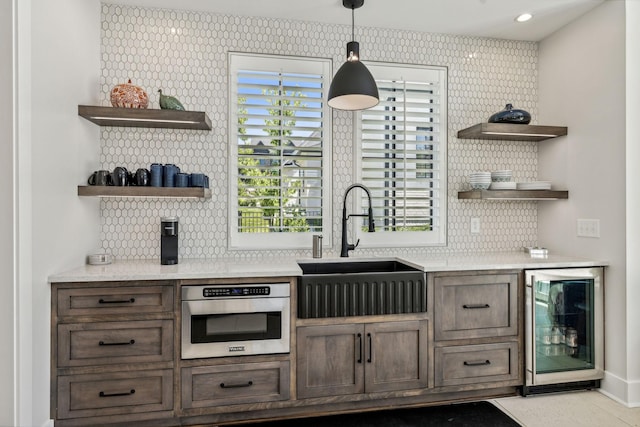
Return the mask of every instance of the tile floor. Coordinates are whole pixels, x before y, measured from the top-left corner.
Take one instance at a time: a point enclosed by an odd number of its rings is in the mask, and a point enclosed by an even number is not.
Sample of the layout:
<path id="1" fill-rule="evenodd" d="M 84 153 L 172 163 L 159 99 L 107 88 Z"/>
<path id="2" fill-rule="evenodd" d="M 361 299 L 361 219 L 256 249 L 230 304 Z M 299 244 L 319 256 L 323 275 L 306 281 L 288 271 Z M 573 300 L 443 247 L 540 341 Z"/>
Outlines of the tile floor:
<path id="1" fill-rule="evenodd" d="M 597 391 L 544 394 L 525 397 L 511 397 L 496 399 L 492 401 L 526 427 L 562 427 L 569 426 L 592 427 L 617 427 L 640 426 L 640 408 L 628 408 Z"/>

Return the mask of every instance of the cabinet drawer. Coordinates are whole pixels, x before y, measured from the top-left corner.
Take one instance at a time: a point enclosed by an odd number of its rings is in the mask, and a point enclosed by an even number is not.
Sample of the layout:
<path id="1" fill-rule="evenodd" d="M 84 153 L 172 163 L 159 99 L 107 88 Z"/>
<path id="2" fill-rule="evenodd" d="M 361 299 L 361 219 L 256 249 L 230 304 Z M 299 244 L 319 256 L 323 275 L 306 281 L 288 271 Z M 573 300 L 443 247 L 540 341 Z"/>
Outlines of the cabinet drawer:
<path id="1" fill-rule="evenodd" d="M 435 304 L 435 340 L 461 339 L 517 335 L 517 328 L 518 310 L 517 306 L 518 294 L 518 274 L 504 274 L 453 276 L 435 277 L 434 282 Z"/>
<path id="2" fill-rule="evenodd" d="M 207 366 L 183 368 L 181 377 L 182 385 L 182 405 L 183 409 L 214 407 L 222 405 L 276 401 L 289 399 L 289 362 L 267 362 L 230 365 Z"/>
<path id="3" fill-rule="evenodd" d="M 62 419 L 68 418 L 93 417 L 109 415 L 132 414 L 146 412 L 173 410 L 173 377 L 172 370 L 141 371 L 62 376 L 58 378 L 58 410 L 57 418 Z"/>
<path id="4" fill-rule="evenodd" d="M 58 367 L 65 367 L 146 362 L 156 362 L 173 360 L 173 320 L 151 320 L 149 321 L 116 322 L 82 323 L 62 324 L 58 325 Z"/>
<path id="5" fill-rule="evenodd" d="M 461 346 L 440 347 L 435 349 L 435 361 L 436 365 L 435 382 L 436 386 L 445 386 L 502 381 L 515 381 L 519 380 L 518 355 L 518 342 L 508 342 L 506 343 L 484 344 Z"/>
<path id="6" fill-rule="evenodd" d="M 173 312 L 173 301 L 174 286 L 153 286 L 98 287 L 84 288 L 71 288 L 59 289 L 57 293 L 58 316 L 85 315 L 130 314 Z"/>

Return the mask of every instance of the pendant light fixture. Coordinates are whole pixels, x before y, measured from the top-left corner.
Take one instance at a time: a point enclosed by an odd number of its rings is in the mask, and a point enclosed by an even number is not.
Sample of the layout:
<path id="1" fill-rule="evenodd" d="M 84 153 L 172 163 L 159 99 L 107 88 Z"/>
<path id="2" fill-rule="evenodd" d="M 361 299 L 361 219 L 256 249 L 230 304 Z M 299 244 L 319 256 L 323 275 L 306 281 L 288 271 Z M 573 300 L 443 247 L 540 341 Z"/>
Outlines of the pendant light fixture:
<path id="1" fill-rule="evenodd" d="M 347 44 L 347 60 L 340 68 L 335 75 L 329 89 L 328 98 L 328 105 L 333 108 L 343 110 L 363 110 L 373 107 L 379 103 L 379 96 L 377 86 L 373 77 L 364 64 L 360 62 L 359 51 L 359 43 L 355 41 L 354 26 L 354 10 L 360 7 L 364 4 L 364 0 L 343 0 L 343 6 L 352 10 L 352 41 Z"/>

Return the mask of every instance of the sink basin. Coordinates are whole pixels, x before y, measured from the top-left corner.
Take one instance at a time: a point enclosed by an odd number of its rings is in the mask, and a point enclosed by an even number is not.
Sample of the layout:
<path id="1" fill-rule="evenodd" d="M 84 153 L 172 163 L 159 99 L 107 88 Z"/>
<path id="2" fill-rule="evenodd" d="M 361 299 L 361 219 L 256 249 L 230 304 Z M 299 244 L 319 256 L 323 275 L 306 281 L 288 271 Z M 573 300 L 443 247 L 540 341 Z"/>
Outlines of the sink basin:
<path id="1" fill-rule="evenodd" d="M 346 260 L 344 261 L 307 261 L 298 263 L 304 274 L 298 278 L 298 318 L 318 318 L 377 315 L 426 312 L 426 275 L 422 270 L 396 260 Z"/>
<path id="2" fill-rule="evenodd" d="M 298 263 L 302 270 L 304 275 L 313 274 L 350 274 L 373 273 L 385 273 L 407 271 L 422 271 L 418 269 L 396 260 L 384 260 L 362 261 L 325 262 L 300 262 Z"/>

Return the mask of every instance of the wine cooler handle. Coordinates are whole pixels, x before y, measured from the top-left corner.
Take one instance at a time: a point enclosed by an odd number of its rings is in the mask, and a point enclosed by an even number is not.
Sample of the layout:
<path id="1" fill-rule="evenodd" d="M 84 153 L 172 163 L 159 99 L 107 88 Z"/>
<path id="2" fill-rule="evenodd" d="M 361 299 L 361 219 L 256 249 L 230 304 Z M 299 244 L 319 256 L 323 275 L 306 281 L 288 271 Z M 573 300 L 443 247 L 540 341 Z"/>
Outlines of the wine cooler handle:
<path id="1" fill-rule="evenodd" d="M 536 385 L 536 342 L 535 307 L 535 303 L 533 291 L 533 285 L 535 282 L 535 277 L 531 275 L 527 277 L 525 289 L 525 369 L 525 385 L 528 386 Z"/>

